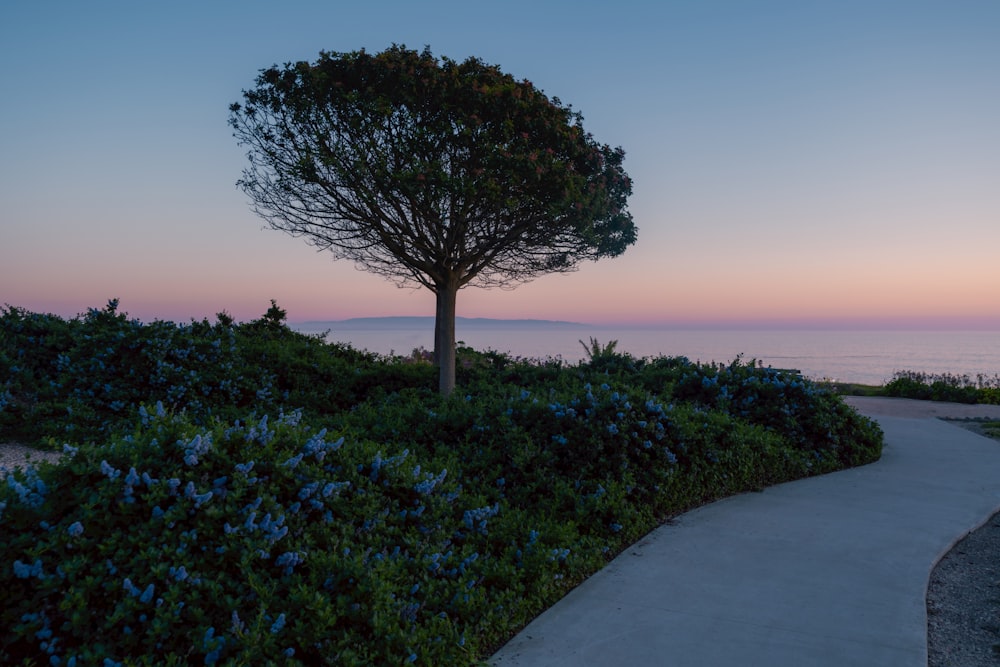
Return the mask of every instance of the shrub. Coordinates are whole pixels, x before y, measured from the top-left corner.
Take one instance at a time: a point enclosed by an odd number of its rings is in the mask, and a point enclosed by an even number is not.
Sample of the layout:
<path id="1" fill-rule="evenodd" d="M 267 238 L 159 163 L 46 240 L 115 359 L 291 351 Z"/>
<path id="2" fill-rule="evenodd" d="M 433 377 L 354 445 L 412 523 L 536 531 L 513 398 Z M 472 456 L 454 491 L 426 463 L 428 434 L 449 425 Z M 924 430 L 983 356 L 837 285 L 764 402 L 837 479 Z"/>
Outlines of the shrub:
<path id="1" fill-rule="evenodd" d="M 760 367 L 753 361 L 745 364 L 739 357 L 730 364 L 686 365 L 673 390 L 674 396 L 679 400 L 724 410 L 736 417 L 782 435 L 801 451 L 832 454 L 845 466 L 854 466 L 878 460 L 881 450 L 881 432 L 872 421 L 859 418 L 835 393 L 792 372 Z"/>
<path id="2" fill-rule="evenodd" d="M 970 375 L 939 374 L 930 374 L 912 371 L 897 371 L 892 380 L 885 385 L 883 393 L 887 396 L 926 400 L 954 402 L 972 404 L 980 403 L 989 404 L 1000 404 L 1000 376 L 990 377 L 980 373 L 974 380 Z"/>
<path id="3" fill-rule="evenodd" d="M 414 455 L 373 443 L 349 441 L 300 425 L 300 413 L 205 429 L 160 408 L 131 435 L 89 448 L 69 449 L 66 463 L 11 474 L 3 488 L 0 522 L 0 583 L 9 594 L 1 612 L 4 664 L 26 659 L 47 664 L 51 657 L 92 665 L 105 659 L 143 664 L 236 662 L 242 664 L 275 663 L 290 655 L 307 664 L 402 664 L 411 654 L 430 664 L 465 664 L 477 647 L 479 624 L 490 618 L 493 606 L 511 595 L 490 593 L 507 575 L 501 552 L 489 551 L 487 525 L 498 510 L 465 495 L 444 470 L 422 469 Z M 559 562 L 534 562 L 532 576 L 561 570 Z M 528 548 L 528 530 L 507 529 Z"/>
<path id="4" fill-rule="evenodd" d="M 0 340 L 7 362 L 0 356 L 1 372 L 6 371 L 9 402 L 0 413 L 0 428 L 14 437 L 36 443 L 48 438 L 68 438 L 78 441 L 96 440 L 127 421 L 142 401 L 156 395 L 173 408 L 188 410 L 194 420 L 205 422 L 217 407 L 246 405 L 259 398 L 260 378 L 245 379 L 238 361 L 235 334 L 231 327 L 210 325 L 204 322 L 181 326 L 161 321 L 146 325 L 117 312 L 118 301 L 112 299 L 104 310 L 91 309 L 84 315 L 65 322 L 52 316 L 34 316 L 13 308 L 6 309 L 0 319 Z"/>
<path id="5" fill-rule="evenodd" d="M 0 435 L 44 447 L 48 440 L 97 441 L 130 423 L 130 417 L 143 401 L 160 400 L 171 410 L 184 411 L 194 423 L 206 425 L 215 417 L 234 419 L 250 411 L 269 412 L 297 408 L 329 414 L 345 410 L 374 391 L 392 391 L 412 385 L 433 385 L 433 369 L 392 362 L 341 344 L 328 345 L 320 337 L 294 332 L 283 323 L 284 312 L 274 304 L 261 319 L 234 326 L 230 317 L 221 314 L 217 325 L 204 321 L 183 325 L 160 321 L 144 324 L 117 311 L 118 302 L 112 299 L 104 310 L 90 309 L 85 315 L 66 321 L 51 315 L 36 315 L 8 306 L 0 316 L 0 378 L 5 378 L 0 385 Z"/>
<path id="6" fill-rule="evenodd" d="M 592 341 L 595 353 L 587 363 L 516 359 L 494 352 L 459 351 L 460 389 L 447 399 L 436 393 L 433 367 L 414 358 L 381 358 L 290 331 L 276 303 L 260 320 L 238 325 L 220 314 L 218 324 L 137 323 L 118 313 L 114 304 L 70 321 L 8 309 L 0 320 L 0 362 L 9 373 L 0 393 L 0 436 L 21 432 L 51 442 L 70 441 L 63 462 L 13 473 L 0 486 L 0 581 L 10 600 L 0 610 L 0 662 L 12 663 L 247 664 L 471 664 L 477 662 L 616 553 L 669 517 L 714 498 L 875 460 L 882 448 L 879 427 L 846 407 L 840 399 L 795 375 L 740 362 L 704 366 L 679 358 L 635 359 Z M 47 415 L 40 425 L 16 426 L 25 415 Z"/>

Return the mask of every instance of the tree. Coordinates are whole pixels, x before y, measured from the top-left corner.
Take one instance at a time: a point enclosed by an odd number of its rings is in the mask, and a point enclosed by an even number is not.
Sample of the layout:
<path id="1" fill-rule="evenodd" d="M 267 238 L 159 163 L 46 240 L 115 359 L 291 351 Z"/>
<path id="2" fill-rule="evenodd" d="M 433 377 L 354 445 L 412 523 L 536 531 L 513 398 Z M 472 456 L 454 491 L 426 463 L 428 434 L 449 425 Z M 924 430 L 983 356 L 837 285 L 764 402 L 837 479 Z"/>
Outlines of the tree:
<path id="1" fill-rule="evenodd" d="M 254 209 L 269 225 L 404 286 L 424 286 L 436 294 L 435 360 L 440 368 L 440 391 L 448 395 L 455 385 L 455 319 L 457 291 L 466 286 L 511 288 L 544 273 L 573 271 L 582 260 L 620 255 L 636 238 L 636 229 L 626 206 L 632 183 L 622 167 L 625 151 L 597 143 L 582 127 L 582 116 L 540 90 L 474 58 L 459 62 L 395 45 L 379 54 L 321 52 L 316 63 L 296 62 L 261 70 L 254 89 L 243 91 L 243 101 L 230 106 L 230 124 L 239 143 L 248 148 L 249 163 L 237 185 L 250 196 Z"/>

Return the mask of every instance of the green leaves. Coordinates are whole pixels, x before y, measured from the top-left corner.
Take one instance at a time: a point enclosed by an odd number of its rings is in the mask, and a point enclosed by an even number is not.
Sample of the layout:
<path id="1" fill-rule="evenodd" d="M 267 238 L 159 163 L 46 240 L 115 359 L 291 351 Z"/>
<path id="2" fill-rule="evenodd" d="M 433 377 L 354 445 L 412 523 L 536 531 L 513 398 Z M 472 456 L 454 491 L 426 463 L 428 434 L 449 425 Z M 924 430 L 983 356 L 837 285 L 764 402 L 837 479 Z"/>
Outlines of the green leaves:
<path id="1" fill-rule="evenodd" d="M 248 147 L 251 165 L 240 182 L 272 227 L 297 235 L 402 283 L 413 280 L 430 287 L 447 282 L 440 269 L 450 257 L 463 267 L 462 284 L 516 284 L 544 272 L 570 270 L 578 261 L 619 254 L 635 241 L 635 229 L 626 207 L 632 184 L 622 168 L 624 151 L 599 144 L 582 129 L 582 116 L 531 85 L 473 57 L 460 63 L 396 45 L 378 54 L 323 52 L 314 64 L 302 62 L 264 70 L 243 102 L 232 106 L 230 122 L 240 142 Z"/>
<path id="2" fill-rule="evenodd" d="M 168 408 L 183 410 L 197 423 L 206 424 L 216 417 L 242 418 L 249 411 L 276 412 L 283 407 L 338 410 L 376 386 L 397 387 L 404 377 L 415 379 L 422 374 L 430 384 L 430 370 L 411 367 L 390 369 L 375 363 L 375 356 L 343 346 L 328 346 L 319 339 L 291 331 L 284 323 L 285 312 L 274 303 L 260 319 L 237 325 L 226 315 L 215 326 L 206 321 L 179 324 L 157 321 L 145 324 L 121 314 L 94 310 L 70 320 L 24 312 L 12 307 L 0 313 L 0 435 L 8 439 L 42 445 L 51 437 L 59 447 L 66 439 L 81 442 L 99 440 L 118 427 L 130 426 L 141 403 L 151 407 L 159 400 Z"/>
<path id="3" fill-rule="evenodd" d="M 582 116 L 531 85 L 475 58 L 459 62 L 395 45 L 379 54 L 322 52 L 315 63 L 299 62 L 263 70 L 241 104 L 230 105 L 230 124 L 239 143 L 247 147 L 249 164 L 238 184 L 252 199 L 254 210 L 275 229 L 289 233 L 398 284 L 423 286 L 453 302 L 458 289 L 467 285 L 511 287 L 546 273 L 572 271 L 583 261 L 619 255 L 636 240 L 636 228 L 626 207 L 632 184 L 623 168 L 624 150 L 600 144 L 582 128 Z M 439 312 L 436 340 L 441 392 L 449 393 L 454 385 L 453 309 Z"/>
<path id="4" fill-rule="evenodd" d="M 880 431 L 831 394 L 793 374 L 746 364 L 700 365 L 683 358 L 637 359 L 591 339 L 589 362 L 529 361 L 462 348 L 463 391 L 447 399 L 432 392 L 432 368 L 419 357 L 382 359 L 287 330 L 281 309 L 274 303 L 265 318 L 245 324 L 139 325 L 116 313 L 96 311 L 73 323 L 10 309 L 0 330 L 8 357 L 26 335 L 57 342 L 55 355 L 42 346 L 25 346 L 14 396 L 57 397 L 51 378 L 76 374 L 76 384 L 129 402 L 121 416 L 98 429 L 82 424 L 91 443 L 67 448 L 61 465 L 14 473 L 0 484 L 0 586 L 7 594 L 0 610 L 0 663 L 76 658 L 79 665 L 113 660 L 170 664 L 406 664 L 473 664 L 622 549 L 672 515 L 719 497 L 875 459 L 881 449 Z M 156 396 L 171 389 L 104 368 L 124 351 L 142 369 L 147 348 L 174 365 L 184 393 L 200 399 L 171 409 Z M 48 427 L 64 435 L 75 420 L 110 414 L 97 402 L 94 414 L 61 412 Z M 224 387 L 233 387 L 239 404 L 227 402 Z"/>
<path id="5" fill-rule="evenodd" d="M 883 389 L 884 395 L 917 399 L 976 404 L 974 403 L 1000 404 L 1000 375 L 988 376 L 980 373 L 975 379 L 965 375 L 961 376 L 950 374 L 929 374 L 910 371 L 898 371 Z"/>

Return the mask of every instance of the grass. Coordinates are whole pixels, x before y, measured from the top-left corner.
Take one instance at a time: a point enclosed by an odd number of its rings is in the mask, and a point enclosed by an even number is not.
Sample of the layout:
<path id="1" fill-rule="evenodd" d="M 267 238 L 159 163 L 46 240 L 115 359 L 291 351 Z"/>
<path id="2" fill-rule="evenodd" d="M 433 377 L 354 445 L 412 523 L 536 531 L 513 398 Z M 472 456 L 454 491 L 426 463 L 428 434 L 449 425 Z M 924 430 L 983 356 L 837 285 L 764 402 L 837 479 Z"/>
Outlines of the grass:
<path id="1" fill-rule="evenodd" d="M 976 376 L 948 374 L 931 374 L 912 371 L 899 371 L 884 385 L 838 382 L 823 380 L 818 382 L 839 395 L 854 396 L 878 396 L 973 404 L 1000 404 L 1000 376 L 988 376 L 982 373 Z"/>
<path id="2" fill-rule="evenodd" d="M 1000 421 L 996 420 L 982 419 L 944 419 L 947 421 L 978 434 L 987 437 L 1000 441 Z"/>
<path id="3" fill-rule="evenodd" d="M 821 383 L 832 391 L 843 396 L 884 396 L 884 386 L 858 383 L 854 383 L 827 381 L 821 381 Z"/>

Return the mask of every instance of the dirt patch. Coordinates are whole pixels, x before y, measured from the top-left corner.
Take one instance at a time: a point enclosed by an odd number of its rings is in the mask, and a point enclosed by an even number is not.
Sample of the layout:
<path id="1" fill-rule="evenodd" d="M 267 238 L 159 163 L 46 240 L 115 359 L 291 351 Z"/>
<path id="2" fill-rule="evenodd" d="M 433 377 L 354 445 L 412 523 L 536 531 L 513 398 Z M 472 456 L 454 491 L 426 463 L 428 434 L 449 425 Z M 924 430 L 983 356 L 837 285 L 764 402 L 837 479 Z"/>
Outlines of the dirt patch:
<path id="1" fill-rule="evenodd" d="M 997 426 L 1000 422 L 996 420 L 987 421 L 979 419 L 972 420 L 962 419 L 947 419 L 948 423 L 958 426 L 982 436 L 991 438 L 1000 441 L 1000 427 Z"/>
<path id="2" fill-rule="evenodd" d="M 16 443 L 0 443 L 0 480 L 5 477 L 5 469 L 19 468 L 30 463 L 45 460 L 56 462 L 63 454 L 56 452 L 40 450 Z"/>

